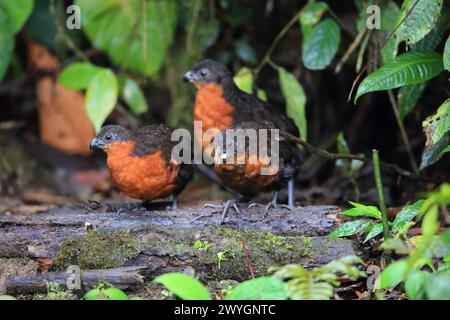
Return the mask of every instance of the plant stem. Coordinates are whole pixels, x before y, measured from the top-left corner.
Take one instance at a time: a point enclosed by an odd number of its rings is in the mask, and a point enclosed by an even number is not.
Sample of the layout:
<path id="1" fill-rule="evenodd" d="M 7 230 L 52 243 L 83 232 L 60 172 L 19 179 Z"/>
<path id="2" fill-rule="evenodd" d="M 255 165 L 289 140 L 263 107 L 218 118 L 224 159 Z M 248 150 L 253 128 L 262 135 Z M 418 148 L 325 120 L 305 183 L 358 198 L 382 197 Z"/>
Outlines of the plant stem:
<path id="1" fill-rule="evenodd" d="M 381 177 L 380 166 L 379 155 L 377 150 L 373 150 L 372 154 L 373 158 L 374 176 L 377 190 L 379 206 L 381 213 L 383 228 L 384 239 L 386 240 L 390 238 L 390 234 L 388 220 L 387 211 L 384 198 L 382 181 Z"/>
<path id="2" fill-rule="evenodd" d="M 414 156 L 412 152 L 410 143 L 405 129 L 399 113 L 398 110 L 397 102 L 392 91 L 393 90 L 388 90 L 389 99 L 398 125 L 399 127 L 402 139 L 407 151 L 408 156 L 411 166 L 413 170 L 416 174 L 419 172 Z"/>

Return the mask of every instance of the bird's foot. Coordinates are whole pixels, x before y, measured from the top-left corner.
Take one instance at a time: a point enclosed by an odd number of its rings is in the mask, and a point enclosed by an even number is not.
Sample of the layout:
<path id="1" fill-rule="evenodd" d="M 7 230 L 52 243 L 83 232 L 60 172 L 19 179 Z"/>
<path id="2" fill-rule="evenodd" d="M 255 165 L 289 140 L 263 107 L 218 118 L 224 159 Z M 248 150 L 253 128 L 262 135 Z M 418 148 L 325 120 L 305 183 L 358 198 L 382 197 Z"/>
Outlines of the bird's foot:
<path id="1" fill-rule="evenodd" d="M 220 224 L 223 224 L 227 214 L 230 208 L 233 208 L 238 214 L 242 219 L 243 217 L 243 216 L 240 210 L 237 205 L 237 202 L 234 200 L 227 200 L 223 205 L 205 204 L 204 207 L 207 208 L 211 208 L 215 209 L 222 210 L 221 221 L 220 219 Z"/>
<path id="2" fill-rule="evenodd" d="M 254 203 L 249 204 L 248 208 L 260 207 L 264 208 L 263 220 L 266 218 L 271 208 L 272 209 L 283 208 L 289 210 L 289 211 L 293 211 L 294 207 L 292 207 L 288 205 L 282 204 L 278 204 L 275 202 L 271 201 L 265 205 L 264 204 Z"/>

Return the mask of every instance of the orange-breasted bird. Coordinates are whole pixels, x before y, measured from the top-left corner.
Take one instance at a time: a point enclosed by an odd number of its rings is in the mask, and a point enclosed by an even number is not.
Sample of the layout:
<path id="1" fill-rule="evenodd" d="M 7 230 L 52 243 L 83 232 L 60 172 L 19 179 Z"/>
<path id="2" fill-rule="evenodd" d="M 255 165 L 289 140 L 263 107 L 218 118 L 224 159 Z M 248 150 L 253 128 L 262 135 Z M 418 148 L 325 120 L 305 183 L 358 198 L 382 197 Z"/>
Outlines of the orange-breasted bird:
<path id="1" fill-rule="evenodd" d="M 133 131 L 121 126 L 113 125 L 104 126 L 91 143 L 91 149 L 101 149 L 107 153 L 107 164 L 112 180 L 121 192 L 133 198 L 140 199 L 145 203 L 152 200 L 161 199 L 173 195 L 172 209 L 177 209 L 177 196 L 182 192 L 192 176 L 194 170 L 190 164 L 178 163 L 171 157 L 172 148 L 177 144 L 170 139 L 173 129 L 165 125 L 148 125 Z"/>
<path id="2" fill-rule="evenodd" d="M 232 128 L 244 122 L 255 122 L 261 124 L 266 121 L 273 124 L 273 126 L 281 131 L 287 132 L 295 136 L 299 137 L 299 131 L 292 119 L 286 116 L 282 111 L 259 99 L 254 95 L 242 91 L 235 85 L 232 75 L 225 66 L 212 60 L 203 60 L 191 69 L 184 75 L 183 81 L 192 83 L 197 89 L 194 108 L 194 121 L 201 121 L 203 130 L 213 130 L 218 133 L 224 129 Z M 294 173 L 288 183 L 288 207 L 292 209 L 294 206 Z M 287 142 L 287 147 L 291 149 L 293 155 L 294 163 L 299 163 L 301 158 L 299 150 L 296 144 L 292 142 Z M 206 148 L 214 138 L 209 138 L 204 136 L 195 138 L 201 143 L 202 148 Z"/>
<path id="3" fill-rule="evenodd" d="M 278 134 L 272 132 L 271 129 L 276 129 L 274 125 L 266 120 L 261 123 L 253 122 L 245 122 L 233 127 L 234 131 L 229 136 L 226 128 L 217 134 L 213 143 L 215 152 L 214 170 L 224 186 L 230 189 L 241 196 L 243 200 L 249 200 L 259 192 L 273 191 L 273 199 L 265 207 L 264 218 L 270 209 L 277 206 L 278 191 L 292 180 L 297 172 L 297 168 L 295 164 L 294 150 L 288 141 Z M 229 208 L 232 207 L 241 215 L 235 200 L 228 200 L 224 206 L 206 205 L 214 208 L 223 207 L 221 222 L 222 224 Z M 265 129 L 264 135 L 259 134 Z M 257 205 L 254 203 L 249 206 Z"/>

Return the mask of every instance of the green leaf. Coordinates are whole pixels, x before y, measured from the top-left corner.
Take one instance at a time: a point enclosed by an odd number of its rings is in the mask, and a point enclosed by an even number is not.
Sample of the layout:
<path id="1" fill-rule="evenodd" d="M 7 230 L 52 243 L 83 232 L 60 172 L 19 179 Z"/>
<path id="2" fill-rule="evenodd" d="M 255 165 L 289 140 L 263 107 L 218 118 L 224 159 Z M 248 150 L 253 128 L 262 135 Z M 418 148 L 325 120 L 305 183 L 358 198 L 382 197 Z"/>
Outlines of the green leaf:
<path id="1" fill-rule="evenodd" d="M 286 101 L 287 107 L 287 112 L 288 116 L 292 118 L 299 129 L 301 137 L 305 140 L 307 140 L 307 122 L 305 109 L 306 101 L 306 96 L 302 86 L 293 75 L 281 67 L 279 70 L 279 79 L 282 93 Z"/>
<path id="2" fill-rule="evenodd" d="M 122 89 L 121 91 L 121 95 L 123 99 L 130 108 L 133 113 L 137 115 L 144 113 L 148 110 L 147 102 L 140 87 L 133 79 L 129 78 L 125 78 L 121 85 Z"/>
<path id="3" fill-rule="evenodd" d="M 377 289 L 393 288 L 399 284 L 400 282 L 404 280 L 406 269 L 407 271 L 408 264 L 406 260 L 400 260 L 392 263 L 387 266 L 381 273 L 378 279 L 377 284 Z"/>
<path id="4" fill-rule="evenodd" d="M 416 43 L 432 30 L 438 20 L 443 3 L 443 0 L 420 0 L 405 20 L 399 27 L 395 33 L 397 44 L 406 41 L 409 46 Z M 399 23 L 403 20 L 414 4 L 417 0 L 404 0 L 401 9 L 400 15 L 398 16 L 397 23 Z"/>
<path id="5" fill-rule="evenodd" d="M 14 34 L 21 30 L 22 27 L 31 13 L 34 5 L 34 0 L 16 0 L 10 1 L 6 0 L 0 2 L 0 9 L 8 15 L 9 26 L 8 30 Z M 5 29 L 1 29 L 3 33 Z"/>
<path id="6" fill-rule="evenodd" d="M 362 166 L 363 162 L 359 160 L 349 160 L 339 159 L 337 160 L 336 161 L 336 165 L 341 171 L 344 175 L 350 178 L 352 178 L 354 173 L 358 171 Z M 345 139 L 342 131 L 338 133 L 337 140 L 337 148 L 339 153 L 342 154 L 350 154 L 350 150 Z"/>
<path id="7" fill-rule="evenodd" d="M 425 146 L 424 150 L 422 154 L 420 168 L 421 170 L 433 164 L 439 160 L 443 155 L 446 152 L 450 151 L 449 145 L 450 143 L 450 132 L 446 133 L 444 137 L 435 144 L 431 144 L 430 146 Z"/>
<path id="8" fill-rule="evenodd" d="M 155 0 L 141 1 L 104 0 L 92 1 L 88 0 L 77 0 L 75 4 L 79 5 L 82 13 L 82 29 L 95 47 L 105 51 L 113 62 L 126 68 L 147 75 L 153 75 L 162 67 L 167 49 L 173 43 L 176 20 L 176 2 Z"/>
<path id="9" fill-rule="evenodd" d="M 427 298 L 431 300 L 450 300 L 450 271 L 445 271 L 443 272 L 439 272 L 431 274 L 427 277 L 427 281 L 425 281 L 425 290 Z"/>
<path id="10" fill-rule="evenodd" d="M 314 27 L 304 38 L 302 53 L 302 59 L 306 68 L 313 70 L 320 70 L 325 68 L 330 64 L 338 49 L 340 41 L 340 29 L 334 20 L 328 18 L 316 25 Z"/>
<path id="11" fill-rule="evenodd" d="M 299 18 L 302 30 L 304 37 L 310 31 L 315 24 L 317 24 L 322 16 L 328 8 L 327 4 L 323 2 L 310 2 L 302 8 Z"/>
<path id="12" fill-rule="evenodd" d="M 257 61 L 257 58 L 255 50 L 253 49 L 247 41 L 241 40 L 237 40 L 235 41 L 234 42 L 234 48 L 237 55 L 241 60 L 251 65 L 255 65 Z"/>
<path id="13" fill-rule="evenodd" d="M 371 239 L 377 236 L 383 232 L 383 227 L 382 223 L 378 223 L 372 226 L 374 227 L 371 228 L 363 242 L 364 243 L 365 243 Z"/>
<path id="14" fill-rule="evenodd" d="M 411 50 L 416 51 L 431 51 L 435 50 L 440 43 L 447 35 L 447 31 L 450 27 L 450 11 L 448 7 L 443 7 L 442 11 L 438 21 L 435 27 L 421 40 L 413 45 L 412 44 Z"/>
<path id="15" fill-rule="evenodd" d="M 225 298 L 225 300 L 287 300 L 288 297 L 285 288 L 285 283 L 281 280 L 276 278 L 270 277 L 261 277 L 254 279 L 245 281 L 237 285 Z"/>
<path id="16" fill-rule="evenodd" d="M 372 222 L 365 220 L 360 220 L 350 221 L 343 224 L 338 228 L 329 234 L 328 236 L 333 238 L 349 236 L 353 235 L 366 230 L 366 228 L 370 226 Z"/>
<path id="17" fill-rule="evenodd" d="M 397 100 L 398 98 L 398 106 L 400 117 L 403 120 L 413 109 L 417 104 L 418 101 L 421 96 L 427 85 L 427 81 L 419 84 L 409 85 L 401 87 L 398 93 Z"/>
<path id="18" fill-rule="evenodd" d="M 422 221 L 422 235 L 426 237 L 435 235 L 439 227 L 438 216 L 439 209 L 437 205 L 433 205 L 426 213 Z"/>
<path id="19" fill-rule="evenodd" d="M 15 297 L 8 295 L 0 295 L 0 300 L 17 300 Z"/>
<path id="20" fill-rule="evenodd" d="M 78 63 L 73 63 L 68 66 L 61 72 L 59 80 L 60 84 L 65 87 L 70 89 L 79 90 L 83 90 L 87 88 L 89 83 L 96 74 L 102 70 L 105 70 L 105 68 L 98 67 L 90 63 L 82 62 L 76 62 Z"/>
<path id="21" fill-rule="evenodd" d="M 444 50 L 443 58 L 444 68 L 449 71 L 450 71 L 450 35 L 447 39 Z"/>
<path id="22" fill-rule="evenodd" d="M 355 99 L 355 103 L 361 95 L 369 92 L 385 90 L 397 88 L 402 86 L 421 83 L 430 79 L 436 76 L 443 71 L 442 56 L 437 53 L 429 51 L 421 51 L 419 52 L 413 52 L 405 53 L 399 56 L 393 61 L 387 64 L 365 77 L 363 81 L 360 84 Z"/>
<path id="23" fill-rule="evenodd" d="M 413 270 L 408 276 L 405 282 L 405 290 L 410 299 L 415 300 L 423 299 L 424 289 L 424 285 L 426 281 L 429 274 L 429 273 L 423 271 L 417 270 Z"/>
<path id="24" fill-rule="evenodd" d="M 114 287 L 103 289 L 105 288 L 96 288 L 92 289 L 85 294 L 84 299 L 87 300 L 129 300 L 127 295 L 121 290 Z"/>
<path id="25" fill-rule="evenodd" d="M 390 1 L 382 7 L 381 20 L 381 35 L 382 39 L 386 38 L 394 29 L 396 26 L 397 17 L 400 11 L 398 5 L 394 1 Z M 385 45 L 381 49 L 381 53 L 383 64 L 390 62 L 395 58 L 397 51 L 397 47 L 396 40 L 392 36 Z M 366 15 L 364 19 L 367 19 Z"/>
<path id="26" fill-rule="evenodd" d="M 180 298 L 184 300 L 211 300 L 210 295 L 206 287 L 201 284 L 198 280 L 192 277 L 182 273 L 168 273 L 159 276 L 153 280 L 155 282 L 161 284 Z"/>
<path id="27" fill-rule="evenodd" d="M 425 201 L 426 200 L 419 200 L 413 204 L 404 206 L 401 211 L 397 214 L 392 224 L 392 228 L 398 231 L 402 229 L 404 225 L 413 220 L 419 213 Z"/>
<path id="28" fill-rule="evenodd" d="M 118 95 L 118 82 L 114 73 L 107 68 L 96 73 L 89 83 L 85 98 L 86 106 L 88 115 L 97 132 L 100 130 L 101 126 L 113 109 L 117 101 Z"/>
<path id="29" fill-rule="evenodd" d="M 426 119 L 422 124 L 427 138 L 427 145 L 436 143 L 443 138 L 443 137 L 450 129 L 450 99 L 447 99 L 438 109 L 434 115 Z"/>
<path id="30" fill-rule="evenodd" d="M 354 217 L 359 216 L 364 216 L 371 217 L 376 219 L 381 220 L 381 213 L 377 207 L 373 206 L 368 206 L 354 202 L 349 201 L 349 203 L 353 205 L 355 207 L 353 208 L 345 211 L 341 213 L 341 214 Z"/>
<path id="31" fill-rule="evenodd" d="M 9 28 L 8 23 L 8 17 L 4 11 L 0 9 L 0 81 L 2 80 L 6 72 L 10 62 L 12 55 L 15 43 L 13 35 L 9 31 L 8 33 Z"/>

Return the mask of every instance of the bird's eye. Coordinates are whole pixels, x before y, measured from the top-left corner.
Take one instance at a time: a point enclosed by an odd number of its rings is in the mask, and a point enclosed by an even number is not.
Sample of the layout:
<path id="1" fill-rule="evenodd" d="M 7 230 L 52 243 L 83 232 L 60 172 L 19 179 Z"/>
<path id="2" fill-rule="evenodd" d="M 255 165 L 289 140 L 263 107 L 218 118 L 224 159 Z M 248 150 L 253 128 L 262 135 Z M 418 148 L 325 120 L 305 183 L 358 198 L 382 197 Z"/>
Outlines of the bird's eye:
<path id="1" fill-rule="evenodd" d="M 113 137 L 109 134 L 107 135 L 106 135 L 105 139 L 107 140 L 111 140 L 112 138 Z"/>
<path id="2" fill-rule="evenodd" d="M 202 76 L 206 76 L 208 72 L 207 71 L 206 69 L 201 69 L 200 72 L 201 77 Z"/>

